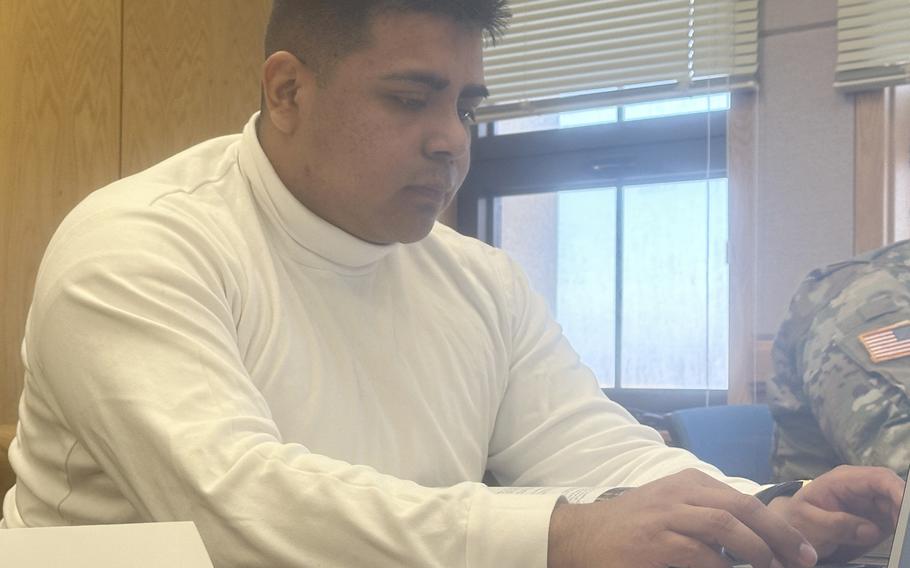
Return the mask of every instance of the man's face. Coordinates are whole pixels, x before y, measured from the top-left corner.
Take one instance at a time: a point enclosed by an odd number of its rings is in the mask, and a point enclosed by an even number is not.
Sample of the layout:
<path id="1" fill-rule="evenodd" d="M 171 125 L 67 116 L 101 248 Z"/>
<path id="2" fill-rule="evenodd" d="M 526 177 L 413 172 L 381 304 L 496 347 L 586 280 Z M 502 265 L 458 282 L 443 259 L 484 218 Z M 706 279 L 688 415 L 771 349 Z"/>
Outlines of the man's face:
<path id="1" fill-rule="evenodd" d="M 369 45 L 340 59 L 301 109 L 301 124 L 292 137 L 294 164 L 289 164 L 290 189 L 303 204 L 328 221 L 361 239 L 376 243 L 413 242 L 427 235 L 440 212 L 450 203 L 468 172 L 470 160 L 470 125 L 474 110 L 483 98 L 482 31 L 466 28 L 447 18 L 419 13 L 391 13 L 373 18 Z"/>

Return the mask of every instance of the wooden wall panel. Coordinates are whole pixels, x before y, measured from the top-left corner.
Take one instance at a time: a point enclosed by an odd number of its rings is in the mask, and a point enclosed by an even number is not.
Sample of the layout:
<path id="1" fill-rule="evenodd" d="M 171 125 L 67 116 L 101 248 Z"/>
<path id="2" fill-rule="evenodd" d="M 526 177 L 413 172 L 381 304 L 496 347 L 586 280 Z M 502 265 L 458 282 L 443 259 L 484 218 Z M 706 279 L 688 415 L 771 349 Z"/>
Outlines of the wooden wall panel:
<path id="1" fill-rule="evenodd" d="M 910 85 L 901 85 L 893 88 L 891 123 L 889 130 L 892 136 L 891 145 L 890 161 L 892 169 L 891 179 L 893 188 L 893 210 L 892 215 L 895 240 L 902 240 L 910 238 Z"/>
<path id="2" fill-rule="evenodd" d="M 0 423 L 14 423 L 22 379 L 19 349 L 37 266 L 50 236 L 64 215 L 87 193 L 117 178 L 119 170 L 120 58 L 121 0 L 0 0 L 0 260 Z"/>
<path id="3" fill-rule="evenodd" d="M 124 20 L 123 57 L 124 61 L 122 175 L 128 175 L 145 168 L 187 147 L 211 137 L 239 132 L 249 117 L 259 106 L 259 77 L 263 56 L 262 39 L 271 4 L 270 0 L 155 0 L 123 0 Z"/>
<path id="4" fill-rule="evenodd" d="M 730 272 L 730 344 L 728 404 L 743 404 L 757 401 L 760 397 L 756 375 L 755 349 L 756 345 L 754 312 L 756 288 L 755 276 L 756 248 L 755 234 L 756 184 L 757 107 L 756 94 L 751 92 L 735 92 L 732 97 L 728 120 L 727 136 L 728 144 L 729 216 L 730 235 L 728 248 Z"/>
<path id="5" fill-rule="evenodd" d="M 899 240 L 910 238 L 910 84 L 859 93 L 855 96 L 855 186 L 854 209 L 855 229 L 854 234 L 855 252 L 859 253 L 874 249 Z"/>
<path id="6" fill-rule="evenodd" d="M 887 89 L 857 93 L 855 97 L 854 187 L 854 253 L 858 254 L 881 247 L 891 241 L 889 221 L 890 199 L 888 188 L 888 175 L 886 163 L 888 150 L 889 126 L 887 119 L 889 102 Z"/>

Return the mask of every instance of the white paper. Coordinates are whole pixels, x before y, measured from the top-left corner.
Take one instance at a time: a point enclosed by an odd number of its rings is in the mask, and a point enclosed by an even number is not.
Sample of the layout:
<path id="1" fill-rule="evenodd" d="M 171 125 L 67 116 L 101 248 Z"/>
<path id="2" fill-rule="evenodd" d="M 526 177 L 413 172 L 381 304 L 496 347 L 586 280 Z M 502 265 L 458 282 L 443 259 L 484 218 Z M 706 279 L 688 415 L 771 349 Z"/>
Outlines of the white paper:
<path id="1" fill-rule="evenodd" d="M 576 503 L 581 504 L 594 502 L 600 495 L 609 490 L 609 488 L 603 487 L 489 487 L 490 490 L 497 493 L 539 495 L 560 495 L 564 497 L 571 503 Z"/>
<path id="2" fill-rule="evenodd" d="M 147 523 L 14 529 L 0 529 L 0 564 L 5 568 L 214 568 L 193 522 L 172 522 L 168 523 Z"/>

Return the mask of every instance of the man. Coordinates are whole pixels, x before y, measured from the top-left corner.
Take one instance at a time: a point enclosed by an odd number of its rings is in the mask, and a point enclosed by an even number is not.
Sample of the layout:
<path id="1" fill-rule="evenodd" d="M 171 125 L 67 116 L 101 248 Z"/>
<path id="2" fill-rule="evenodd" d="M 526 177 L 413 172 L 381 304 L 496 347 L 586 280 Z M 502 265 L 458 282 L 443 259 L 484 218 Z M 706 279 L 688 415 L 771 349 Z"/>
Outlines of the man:
<path id="1" fill-rule="evenodd" d="M 903 241 L 847 261 L 813 271 L 798 289 L 774 345 L 775 376 L 768 388 L 777 431 L 773 463 L 775 477 L 782 480 L 814 477 L 840 464 L 874 465 L 887 467 L 905 477 L 910 466 L 910 327 L 910 241 Z"/>
<path id="2" fill-rule="evenodd" d="M 604 397 L 516 266 L 500 252 L 434 223 L 468 172 L 471 115 L 484 96 L 481 39 L 503 27 L 503 1 L 386 0 L 382 1 L 284 0 L 276 2 L 268 30 L 262 108 L 239 136 L 214 139 L 94 194 L 68 216 L 49 245 L 40 271 L 23 347 L 27 374 L 13 459 L 20 481 L 4 500 L 5 524 L 18 526 L 184 519 L 195 521 L 217 566 L 728 566 L 727 553 L 760 567 L 813 565 L 818 555 L 852 555 L 890 533 L 903 483 L 887 469 L 846 469 L 822 477 L 794 494 L 786 486 L 763 495 L 770 508 L 748 494 L 760 488 L 747 480 L 730 479 L 681 450 L 666 447 L 659 436 Z M 639 486 L 612 500 L 584 505 L 565 504 L 553 496 L 498 493 L 480 482 L 486 470 L 503 486 Z"/>

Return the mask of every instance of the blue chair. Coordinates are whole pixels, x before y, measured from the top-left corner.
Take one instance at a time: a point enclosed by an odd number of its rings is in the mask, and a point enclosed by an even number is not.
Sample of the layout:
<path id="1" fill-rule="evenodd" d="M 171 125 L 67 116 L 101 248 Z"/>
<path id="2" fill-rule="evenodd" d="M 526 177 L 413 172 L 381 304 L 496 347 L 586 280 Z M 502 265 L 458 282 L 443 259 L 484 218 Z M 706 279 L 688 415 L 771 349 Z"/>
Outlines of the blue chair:
<path id="1" fill-rule="evenodd" d="M 722 405 L 682 409 L 667 414 L 667 424 L 672 440 L 701 459 L 716 466 L 727 475 L 748 478 L 760 483 L 768 483 L 771 476 L 770 458 L 772 449 L 773 420 L 767 405 Z"/>

